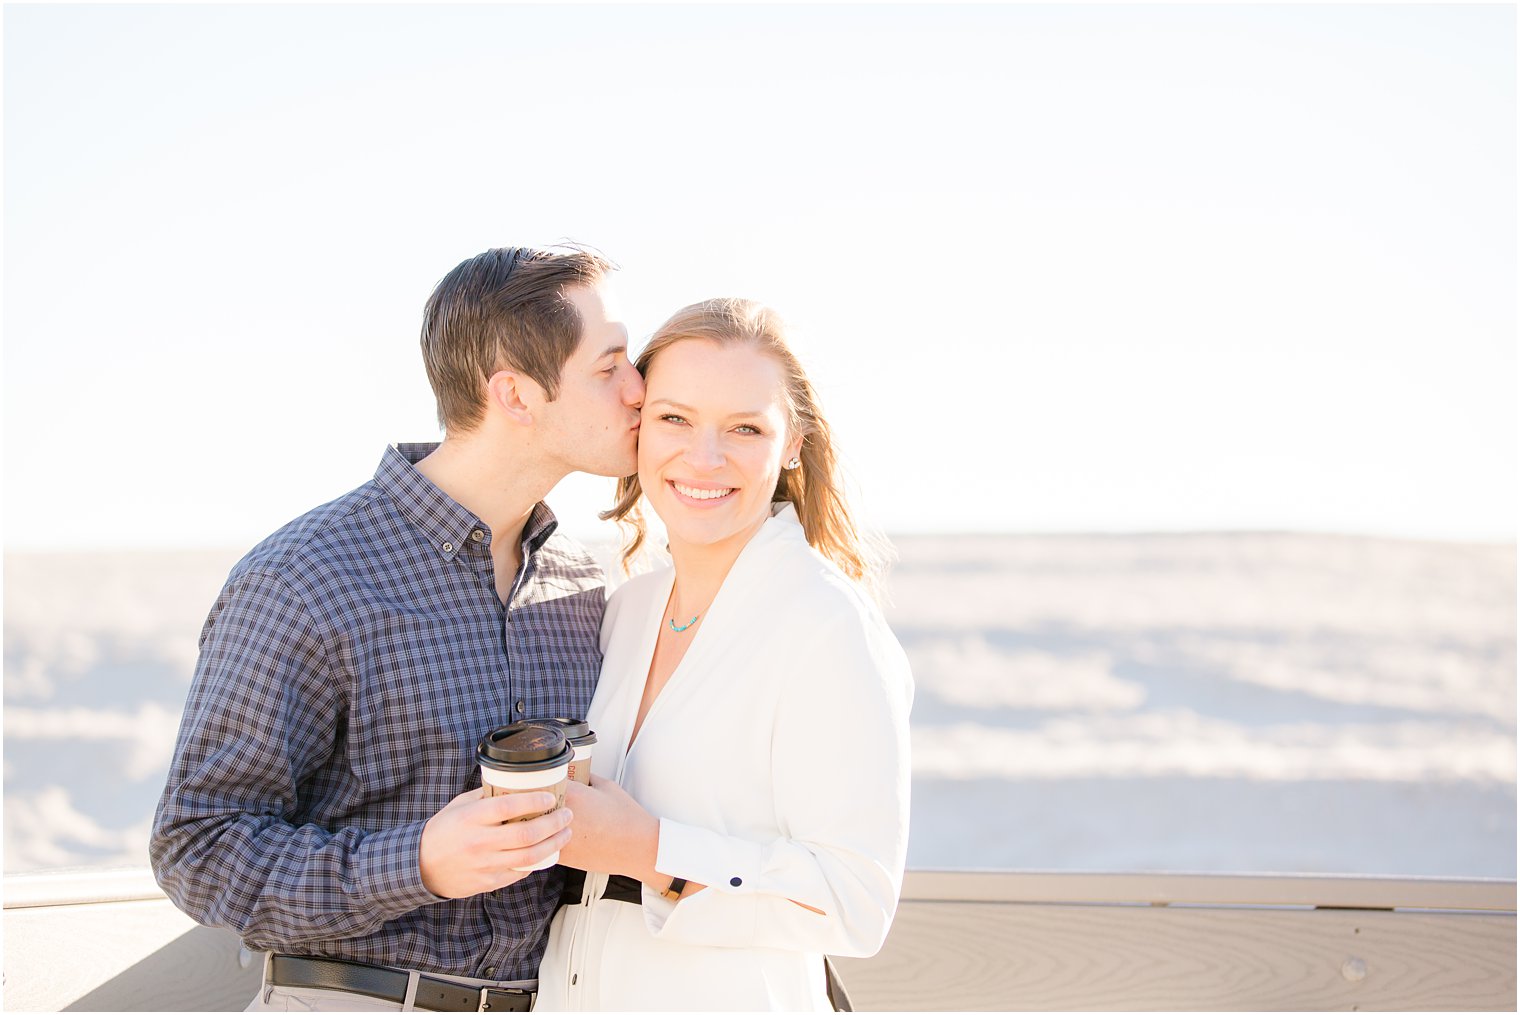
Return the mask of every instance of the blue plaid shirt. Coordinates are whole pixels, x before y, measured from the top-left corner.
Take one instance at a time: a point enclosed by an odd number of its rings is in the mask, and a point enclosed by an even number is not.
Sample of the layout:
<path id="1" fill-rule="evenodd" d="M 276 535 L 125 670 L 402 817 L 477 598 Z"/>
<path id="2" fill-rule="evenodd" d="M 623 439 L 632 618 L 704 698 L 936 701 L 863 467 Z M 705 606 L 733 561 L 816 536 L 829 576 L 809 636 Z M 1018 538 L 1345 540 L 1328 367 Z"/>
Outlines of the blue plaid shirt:
<path id="1" fill-rule="evenodd" d="M 489 728 L 524 717 L 584 716 L 600 669 L 599 632 L 605 601 L 602 571 L 577 545 L 553 534 L 557 523 L 546 505 L 537 505 L 523 531 L 521 571 L 506 609 L 496 594 L 488 526 L 425 479 L 413 465 L 437 445 L 403 445 L 388 450 L 372 482 L 283 526 L 236 564 L 207 619 L 168 781 L 155 816 L 150 855 L 158 881 L 179 907 L 203 924 L 232 928 L 252 947 L 500 980 L 534 978 L 563 875 L 549 870 L 492 893 L 458 900 L 442 900 L 422 885 L 418 847 L 425 821 L 459 793 L 481 784 L 474 749 Z"/>

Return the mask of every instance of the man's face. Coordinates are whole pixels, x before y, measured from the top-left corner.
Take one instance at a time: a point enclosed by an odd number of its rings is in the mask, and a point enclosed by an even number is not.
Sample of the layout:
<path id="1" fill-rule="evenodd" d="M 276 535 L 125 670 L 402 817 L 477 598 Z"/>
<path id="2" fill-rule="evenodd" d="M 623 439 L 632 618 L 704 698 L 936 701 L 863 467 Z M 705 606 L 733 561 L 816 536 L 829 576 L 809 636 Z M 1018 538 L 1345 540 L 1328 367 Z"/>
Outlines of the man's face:
<path id="1" fill-rule="evenodd" d="M 637 439 L 645 383 L 627 356 L 628 333 L 604 285 L 566 290 L 566 298 L 577 308 L 581 321 L 581 341 L 562 368 L 558 397 L 540 409 L 542 431 L 569 470 L 617 478 L 635 473 L 637 466 Z"/>

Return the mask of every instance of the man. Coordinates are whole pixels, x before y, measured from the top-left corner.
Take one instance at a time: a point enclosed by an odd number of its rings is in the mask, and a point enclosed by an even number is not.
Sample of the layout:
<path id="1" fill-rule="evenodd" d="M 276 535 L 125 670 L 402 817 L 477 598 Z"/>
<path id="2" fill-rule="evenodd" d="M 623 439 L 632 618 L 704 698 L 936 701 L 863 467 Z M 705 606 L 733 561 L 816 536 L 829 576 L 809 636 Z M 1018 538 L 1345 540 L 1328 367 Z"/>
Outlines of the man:
<path id="1" fill-rule="evenodd" d="M 556 520 L 541 499 L 572 470 L 614 477 L 633 473 L 643 381 L 627 359 L 627 331 L 610 309 L 603 282 L 611 266 L 591 253 L 495 249 L 463 262 L 438 284 L 425 309 L 421 348 L 446 437 L 441 444 L 390 447 L 372 481 L 280 528 L 234 567 L 206 622 L 168 782 L 156 813 L 150 851 L 157 880 L 178 906 L 203 924 L 234 928 L 250 948 L 267 951 L 264 985 L 253 1006 L 341 1009 L 526 1010 L 562 874 L 520 872 L 569 841 L 566 810 L 517 821 L 550 805 L 546 793 L 483 798 L 473 749 L 488 729 L 521 718 L 584 715 L 597 681 L 604 595 L 602 574 L 585 552 L 555 532 Z"/>

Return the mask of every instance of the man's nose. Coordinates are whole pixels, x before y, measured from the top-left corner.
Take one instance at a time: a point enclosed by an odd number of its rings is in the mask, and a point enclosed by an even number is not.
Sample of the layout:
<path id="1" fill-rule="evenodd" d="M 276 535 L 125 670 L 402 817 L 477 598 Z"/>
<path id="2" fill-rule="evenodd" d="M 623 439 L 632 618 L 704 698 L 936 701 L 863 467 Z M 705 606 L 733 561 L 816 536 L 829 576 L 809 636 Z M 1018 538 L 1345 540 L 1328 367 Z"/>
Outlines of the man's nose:
<path id="1" fill-rule="evenodd" d="M 644 379 L 637 369 L 630 368 L 631 378 L 624 386 L 623 397 L 625 404 L 632 408 L 637 409 L 641 407 L 645 396 L 645 384 Z"/>

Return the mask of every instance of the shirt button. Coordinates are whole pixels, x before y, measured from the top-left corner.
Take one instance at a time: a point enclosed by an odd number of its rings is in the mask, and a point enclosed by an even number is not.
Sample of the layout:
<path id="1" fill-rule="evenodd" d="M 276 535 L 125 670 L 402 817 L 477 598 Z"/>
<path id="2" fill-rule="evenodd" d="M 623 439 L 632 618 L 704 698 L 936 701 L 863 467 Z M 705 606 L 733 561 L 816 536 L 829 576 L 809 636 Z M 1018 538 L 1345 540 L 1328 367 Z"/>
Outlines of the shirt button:
<path id="1" fill-rule="evenodd" d="M 487 978 L 494 978 L 496 971 L 496 966 L 488 966 L 484 971 Z"/>
<path id="2" fill-rule="evenodd" d="M 742 878 L 735 876 L 730 879 L 730 885 L 734 887 L 738 887 L 742 885 Z"/>
<path id="3" fill-rule="evenodd" d="M 441 548 L 444 553 L 452 553 L 454 549 L 452 542 L 444 542 Z"/>
<path id="4" fill-rule="evenodd" d="M 480 529 L 474 529 L 470 534 L 471 541 L 480 542 L 484 540 L 484 532 Z"/>
<path id="5" fill-rule="evenodd" d="M 525 713 L 525 700 L 520 699 L 515 704 L 515 709 L 517 713 L 521 714 Z"/>

